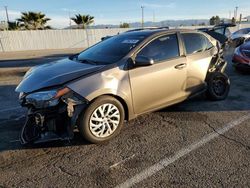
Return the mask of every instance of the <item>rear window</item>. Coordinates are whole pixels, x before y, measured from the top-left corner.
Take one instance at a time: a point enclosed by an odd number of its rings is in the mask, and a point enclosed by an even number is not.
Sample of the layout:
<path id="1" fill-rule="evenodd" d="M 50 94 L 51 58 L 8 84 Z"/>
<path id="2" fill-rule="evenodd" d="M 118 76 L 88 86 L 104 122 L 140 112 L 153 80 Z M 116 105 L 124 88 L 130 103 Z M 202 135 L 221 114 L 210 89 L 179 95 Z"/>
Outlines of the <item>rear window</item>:
<path id="1" fill-rule="evenodd" d="M 186 51 L 187 54 L 193 54 L 201 52 L 203 52 L 212 48 L 213 46 L 213 45 L 204 35 L 197 33 L 183 33 L 182 35 Z"/>

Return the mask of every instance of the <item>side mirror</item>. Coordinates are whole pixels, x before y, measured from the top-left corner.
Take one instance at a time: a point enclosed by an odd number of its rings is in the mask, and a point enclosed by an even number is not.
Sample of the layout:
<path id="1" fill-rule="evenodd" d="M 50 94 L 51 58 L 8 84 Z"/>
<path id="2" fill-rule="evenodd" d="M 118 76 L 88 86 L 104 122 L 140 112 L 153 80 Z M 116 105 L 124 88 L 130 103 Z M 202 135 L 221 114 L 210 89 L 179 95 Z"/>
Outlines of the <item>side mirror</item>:
<path id="1" fill-rule="evenodd" d="M 138 66 L 150 66 L 154 64 L 154 60 L 151 58 L 150 58 L 143 56 L 136 56 L 135 61 L 135 65 Z"/>

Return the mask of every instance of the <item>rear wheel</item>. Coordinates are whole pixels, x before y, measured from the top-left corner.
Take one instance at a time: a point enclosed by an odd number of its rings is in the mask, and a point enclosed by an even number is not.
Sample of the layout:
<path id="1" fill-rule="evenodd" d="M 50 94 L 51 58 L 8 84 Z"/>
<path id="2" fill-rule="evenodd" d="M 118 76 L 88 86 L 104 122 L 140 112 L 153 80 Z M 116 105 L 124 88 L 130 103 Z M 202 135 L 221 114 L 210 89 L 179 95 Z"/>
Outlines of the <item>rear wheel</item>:
<path id="1" fill-rule="evenodd" d="M 208 86 L 207 93 L 206 93 L 208 98 L 211 100 L 224 100 L 228 95 L 230 88 L 230 82 L 228 77 L 226 74 L 219 72 L 214 72 L 209 75 L 207 82 Z"/>
<path id="2" fill-rule="evenodd" d="M 118 135 L 123 125 L 125 114 L 124 115 L 124 110 L 122 105 L 119 101 L 114 98 L 110 96 L 102 96 L 93 101 L 80 118 L 80 123 L 78 127 L 81 134 L 84 138 L 92 143 L 101 143 L 111 139 L 117 135 Z"/>

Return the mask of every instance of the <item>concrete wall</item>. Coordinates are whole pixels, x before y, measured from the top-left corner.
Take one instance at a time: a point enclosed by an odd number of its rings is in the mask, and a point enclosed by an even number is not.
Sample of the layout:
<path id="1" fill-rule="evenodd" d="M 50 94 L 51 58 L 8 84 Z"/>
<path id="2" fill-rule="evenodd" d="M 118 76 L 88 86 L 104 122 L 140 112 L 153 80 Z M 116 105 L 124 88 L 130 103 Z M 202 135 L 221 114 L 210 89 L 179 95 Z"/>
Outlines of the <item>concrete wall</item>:
<path id="1" fill-rule="evenodd" d="M 78 48 L 85 48 L 99 42 L 101 38 L 110 35 L 114 35 L 119 32 L 123 32 L 129 29 L 95 29 L 81 30 L 76 29 L 74 30 L 55 30 L 33 31 L 0 31 L 0 53 L 3 52 L 24 51 L 29 50 L 57 49 Z M 232 33 L 240 28 L 250 27 L 250 24 L 241 24 L 241 25 L 231 29 Z M 195 29 L 205 26 L 186 26 L 180 28 Z"/>
<path id="2" fill-rule="evenodd" d="M 0 31 L 0 52 L 19 51 L 31 50 L 52 49 L 80 48 L 85 48 L 99 42 L 102 37 L 109 35 L 114 35 L 119 32 L 123 32 L 129 29 L 92 29 L 84 30 L 76 29 L 74 30 L 52 30 L 30 31 Z"/>

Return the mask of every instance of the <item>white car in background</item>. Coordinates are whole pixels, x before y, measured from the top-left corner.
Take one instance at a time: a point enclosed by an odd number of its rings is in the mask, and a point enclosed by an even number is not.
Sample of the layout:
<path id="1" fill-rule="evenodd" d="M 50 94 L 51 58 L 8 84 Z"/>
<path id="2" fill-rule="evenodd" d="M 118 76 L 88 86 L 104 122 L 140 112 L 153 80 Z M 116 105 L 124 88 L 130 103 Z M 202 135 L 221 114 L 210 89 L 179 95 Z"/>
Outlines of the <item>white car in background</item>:
<path id="1" fill-rule="evenodd" d="M 230 37 L 230 38 L 233 43 L 237 47 L 244 43 L 248 41 L 250 41 L 250 28 L 244 28 L 242 29 L 241 29 L 233 33 Z"/>

